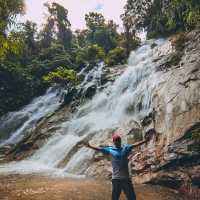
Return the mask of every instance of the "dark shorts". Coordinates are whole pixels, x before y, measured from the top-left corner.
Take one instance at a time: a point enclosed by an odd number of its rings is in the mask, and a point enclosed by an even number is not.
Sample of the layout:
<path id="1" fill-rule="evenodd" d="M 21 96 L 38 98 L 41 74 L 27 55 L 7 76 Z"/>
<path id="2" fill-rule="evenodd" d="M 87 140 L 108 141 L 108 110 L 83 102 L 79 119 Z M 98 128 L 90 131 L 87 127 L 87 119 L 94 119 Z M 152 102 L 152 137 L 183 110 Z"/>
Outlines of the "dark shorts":
<path id="1" fill-rule="evenodd" d="M 119 200 L 120 195 L 122 191 L 123 191 L 127 199 L 128 200 L 136 200 L 136 197 L 132 182 L 130 179 L 112 179 L 112 200 Z"/>

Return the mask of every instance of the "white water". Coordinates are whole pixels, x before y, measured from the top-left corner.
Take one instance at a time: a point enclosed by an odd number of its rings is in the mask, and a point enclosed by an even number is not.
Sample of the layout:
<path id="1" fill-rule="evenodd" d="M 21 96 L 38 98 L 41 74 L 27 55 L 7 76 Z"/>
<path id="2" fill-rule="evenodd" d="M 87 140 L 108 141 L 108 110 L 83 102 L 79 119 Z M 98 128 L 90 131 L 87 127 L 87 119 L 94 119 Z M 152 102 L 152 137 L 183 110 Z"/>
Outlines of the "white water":
<path id="1" fill-rule="evenodd" d="M 100 64 L 94 67 L 94 68 L 87 72 L 87 68 L 89 67 L 84 68 L 79 74 L 80 75 L 84 75 L 85 77 L 83 81 L 79 86 L 78 89 L 80 89 L 84 88 L 84 91 L 88 88 L 93 85 L 96 85 L 98 87 L 100 85 L 101 75 L 102 77 L 102 72 L 104 67 L 104 63 L 100 63 Z"/>
<path id="2" fill-rule="evenodd" d="M 93 151 L 84 147 L 78 148 L 74 152 L 73 148 L 81 141 L 88 140 L 95 142 L 105 141 L 110 136 L 108 131 L 106 130 L 120 127 L 132 120 L 139 120 L 145 116 L 151 111 L 152 91 L 159 83 L 155 73 L 154 72 L 153 56 L 157 53 L 158 48 L 155 48 L 153 52 L 150 46 L 153 43 L 149 41 L 136 51 L 131 53 L 129 60 L 129 66 L 126 70 L 114 83 L 95 95 L 92 100 L 89 101 L 78 109 L 71 120 L 63 123 L 55 135 L 49 139 L 47 143 L 41 148 L 31 157 L 28 160 L 24 161 L 7 164 L 0 166 L 0 173 L 36 173 L 41 172 L 45 173 L 49 172 L 50 174 L 69 175 L 69 173 L 76 174 L 82 174 L 87 167 L 94 153 Z M 69 153 L 73 153 L 73 155 L 64 167 L 60 168 L 58 166 L 68 155 Z M 162 45 L 165 41 L 157 40 L 158 46 Z M 99 78 L 98 76 L 101 72 L 100 70 L 95 76 Z M 87 85 L 86 81 L 84 84 Z"/>
<path id="3" fill-rule="evenodd" d="M 60 104 L 59 101 L 60 96 L 59 95 L 58 90 L 57 90 L 50 88 L 46 93 L 45 95 L 34 99 L 30 104 L 26 106 L 21 110 L 17 112 L 12 112 L 7 115 L 4 119 L 1 119 L 0 128 L 1 132 L 5 131 L 4 130 L 8 131 L 3 141 L 0 140 L 0 147 L 9 144 L 15 144 L 21 140 L 24 136 L 28 134 L 34 129 L 37 122 L 45 116 L 52 113 L 54 111 L 58 108 Z M 16 124 L 16 128 L 13 132 L 12 128 L 9 133 L 8 129 L 11 127 L 15 126 L 13 125 Z"/>

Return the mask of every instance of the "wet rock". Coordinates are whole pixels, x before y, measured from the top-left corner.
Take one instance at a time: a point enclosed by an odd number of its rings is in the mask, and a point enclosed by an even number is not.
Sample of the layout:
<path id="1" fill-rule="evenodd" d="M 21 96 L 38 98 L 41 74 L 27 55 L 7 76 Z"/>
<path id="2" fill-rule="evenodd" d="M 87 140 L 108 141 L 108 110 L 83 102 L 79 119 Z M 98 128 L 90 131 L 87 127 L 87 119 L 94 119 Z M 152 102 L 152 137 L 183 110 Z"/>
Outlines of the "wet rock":
<path id="1" fill-rule="evenodd" d="M 67 120 L 70 116 L 70 109 L 67 107 L 62 107 L 54 113 L 47 117 L 42 118 L 36 125 L 36 128 L 34 129 L 29 130 L 30 133 L 25 136 L 22 140 L 15 145 L 13 146 L 9 146 L 8 150 L 3 150 L 3 155 L 7 155 L 6 156 L 4 160 L 10 160 L 8 161 L 17 160 L 22 160 L 34 154 L 34 153 L 37 149 L 41 148 L 43 144 L 47 141 L 49 137 L 56 134 L 58 129 L 60 128 L 59 123 L 60 123 Z"/>
<path id="2" fill-rule="evenodd" d="M 101 81 L 101 85 L 104 85 L 109 82 L 114 82 L 114 79 L 115 81 L 118 76 L 119 76 L 126 70 L 127 66 L 128 65 L 118 65 L 114 67 L 107 67 L 104 71 Z"/>
<path id="3" fill-rule="evenodd" d="M 129 144 L 130 144 L 143 140 L 143 137 L 144 133 L 142 128 L 133 128 L 128 132 L 127 136 L 127 140 Z"/>
<path id="4" fill-rule="evenodd" d="M 63 105 L 67 105 L 71 103 L 73 100 L 73 99 L 75 96 L 77 92 L 77 89 L 73 87 L 68 90 L 69 91 L 64 92 L 63 96 L 64 95 Z"/>
<path id="5" fill-rule="evenodd" d="M 88 98 L 92 98 L 96 93 L 96 88 L 97 90 L 96 85 L 91 85 L 91 86 L 87 88 L 84 92 L 84 97 L 90 99 Z"/>
<path id="6" fill-rule="evenodd" d="M 165 72 L 169 70 L 170 68 L 175 67 L 180 67 L 179 63 L 181 62 L 181 59 L 183 55 L 183 52 L 172 52 L 172 53 L 162 59 L 160 59 L 157 65 L 156 70 L 157 71 L 165 71 Z"/>
<path id="7" fill-rule="evenodd" d="M 156 47 L 158 45 L 155 43 L 154 42 L 151 46 L 152 49 Z"/>
<path id="8" fill-rule="evenodd" d="M 0 120 L 0 141 L 3 140 L 4 140 L 10 137 L 11 133 L 12 133 L 20 127 L 28 118 L 28 116 L 27 116 L 22 113 L 21 113 L 16 116 L 15 117 L 15 113 L 10 113 L 6 116 L 3 116 Z"/>

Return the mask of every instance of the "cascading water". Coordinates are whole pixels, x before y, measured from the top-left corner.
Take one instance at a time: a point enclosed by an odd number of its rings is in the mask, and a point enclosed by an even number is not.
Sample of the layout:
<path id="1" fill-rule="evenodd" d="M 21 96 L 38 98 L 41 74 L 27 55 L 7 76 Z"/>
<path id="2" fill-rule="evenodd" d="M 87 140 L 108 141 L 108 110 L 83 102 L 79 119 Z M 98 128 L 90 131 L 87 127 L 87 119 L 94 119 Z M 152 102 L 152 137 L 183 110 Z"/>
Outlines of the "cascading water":
<path id="1" fill-rule="evenodd" d="M 104 64 L 105 63 L 100 63 L 96 66 L 92 69 L 93 70 L 87 71 L 87 69 L 89 66 L 85 68 L 83 68 L 83 70 L 78 74 L 80 75 L 84 75 L 85 77 L 83 81 L 78 87 L 78 89 L 80 89 L 84 88 L 84 90 L 85 90 L 90 87 L 90 86 L 95 85 L 98 87 L 100 84 L 100 82 L 103 70 Z"/>
<path id="2" fill-rule="evenodd" d="M 48 114 L 49 114 L 55 111 L 59 106 L 60 105 L 59 100 L 60 96 L 59 95 L 59 91 L 55 89 L 51 88 L 46 92 L 45 96 L 41 96 L 33 100 L 30 104 L 26 106 L 21 110 L 17 112 L 12 112 L 10 113 L 6 116 L 1 119 L 0 120 L 0 133 L 1 131 L 0 140 L 0 147 L 5 145 L 8 144 L 15 144 L 20 141 L 23 137 L 31 132 L 35 127 L 38 121 Z"/>
<path id="3" fill-rule="evenodd" d="M 7 164 L 0 166 L 0 173 L 25 173 L 44 172 L 62 175 L 77 174 L 82 174 L 87 168 L 94 153 L 93 151 L 82 146 L 78 147 L 81 141 L 87 141 L 89 140 L 98 142 L 106 140 L 109 136 L 106 130 L 120 127 L 132 120 L 138 121 L 148 114 L 151 111 L 152 91 L 158 84 L 158 80 L 153 62 L 154 56 L 158 50 L 163 44 L 163 40 L 156 41 L 158 46 L 152 50 L 151 45 L 154 41 L 147 41 L 144 45 L 134 52 L 131 53 L 129 60 L 129 65 L 123 74 L 112 84 L 101 91 L 98 91 L 94 97 L 84 105 L 82 105 L 70 120 L 65 122 L 60 125 L 61 128 L 50 138 L 46 144 L 42 147 L 31 157 L 23 161 Z M 60 167 L 60 164 L 67 158 L 68 162 Z M 86 81 L 81 84 L 87 85 Z"/>

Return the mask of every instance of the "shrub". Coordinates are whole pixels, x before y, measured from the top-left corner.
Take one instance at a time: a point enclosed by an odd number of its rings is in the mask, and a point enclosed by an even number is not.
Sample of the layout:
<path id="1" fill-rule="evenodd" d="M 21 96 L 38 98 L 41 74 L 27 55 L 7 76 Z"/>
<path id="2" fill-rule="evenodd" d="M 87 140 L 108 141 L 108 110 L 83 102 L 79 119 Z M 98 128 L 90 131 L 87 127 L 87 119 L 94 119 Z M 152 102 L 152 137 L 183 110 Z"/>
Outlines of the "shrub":
<path id="1" fill-rule="evenodd" d="M 50 83 L 57 83 L 63 85 L 65 85 L 70 82 L 75 83 L 79 82 L 78 81 L 77 73 L 73 70 L 71 70 L 61 67 L 58 68 L 54 71 L 48 73 L 47 75 L 43 76 L 43 80 Z"/>
<path id="2" fill-rule="evenodd" d="M 107 56 L 105 61 L 106 65 L 111 66 L 119 64 L 124 64 L 126 62 L 127 56 L 126 49 L 121 47 L 117 47 L 114 49 L 109 51 L 108 56 Z"/>
<path id="3" fill-rule="evenodd" d="M 105 54 L 104 49 L 97 45 L 98 44 L 93 44 L 79 50 L 76 57 L 76 62 L 80 67 L 85 66 L 89 64 L 90 65 L 95 65 L 100 62 L 104 60 L 105 56 Z"/>

